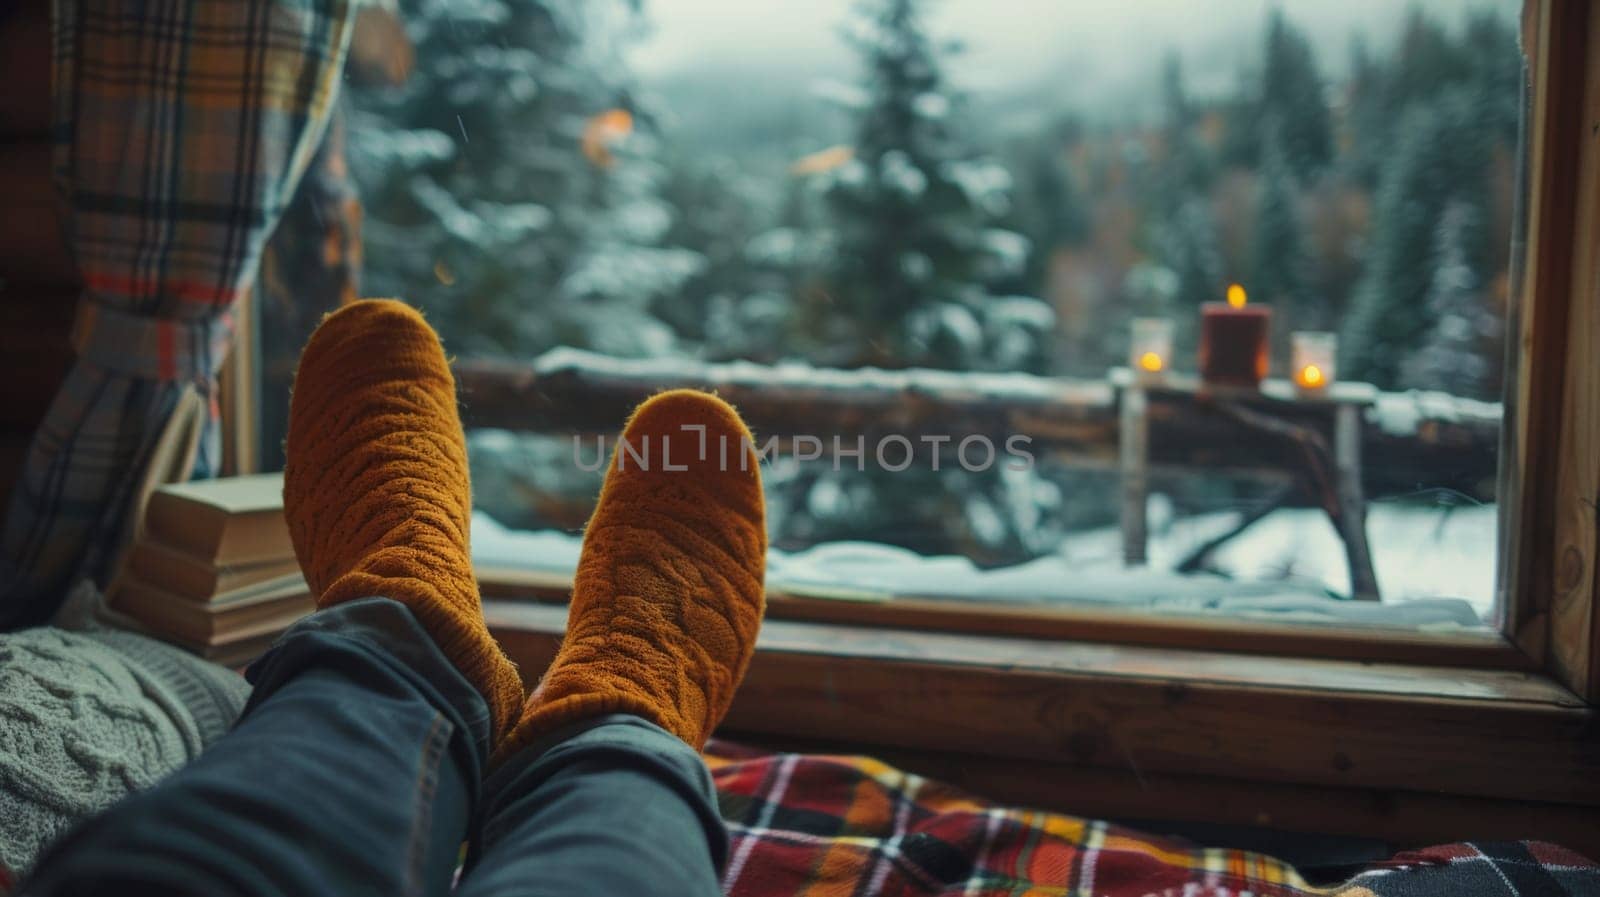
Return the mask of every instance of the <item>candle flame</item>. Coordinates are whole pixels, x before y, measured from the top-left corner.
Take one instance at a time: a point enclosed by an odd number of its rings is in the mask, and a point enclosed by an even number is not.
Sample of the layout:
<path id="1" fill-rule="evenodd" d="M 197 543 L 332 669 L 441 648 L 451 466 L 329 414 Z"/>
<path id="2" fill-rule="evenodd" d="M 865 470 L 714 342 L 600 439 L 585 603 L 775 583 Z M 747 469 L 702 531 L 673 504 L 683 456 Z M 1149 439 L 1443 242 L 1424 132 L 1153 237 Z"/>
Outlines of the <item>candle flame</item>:
<path id="1" fill-rule="evenodd" d="M 1235 283 L 1229 286 L 1227 290 L 1226 297 L 1228 305 L 1234 308 L 1242 308 L 1246 305 L 1247 299 L 1247 295 L 1245 290 L 1242 285 Z"/>
<path id="2" fill-rule="evenodd" d="M 1160 372 L 1164 366 L 1164 362 L 1162 358 L 1158 353 L 1151 351 L 1147 351 L 1140 356 L 1139 361 L 1140 367 L 1147 372 Z"/>
<path id="3" fill-rule="evenodd" d="M 1323 385 L 1324 381 L 1324 375 L 1319 366 L 1312 364 L 1306 366 L 1301 370 L 1299 380 L 1301 385 L 1307 387 L 1317 387 Z"/>

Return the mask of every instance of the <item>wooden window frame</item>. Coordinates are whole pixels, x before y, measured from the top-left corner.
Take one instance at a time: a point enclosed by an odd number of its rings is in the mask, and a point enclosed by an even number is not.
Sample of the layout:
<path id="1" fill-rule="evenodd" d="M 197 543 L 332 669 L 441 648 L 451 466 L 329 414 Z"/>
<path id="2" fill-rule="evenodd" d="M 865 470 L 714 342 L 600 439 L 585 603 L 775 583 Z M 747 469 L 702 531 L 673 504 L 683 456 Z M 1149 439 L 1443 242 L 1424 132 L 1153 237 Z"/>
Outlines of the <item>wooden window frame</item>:
<path id="1" fill-rule="evenodd" d="M 1050 610 L 900 599 L 885 603 L 852 603 L 773 594 L 759 651 L 723 730 L 777 746 L 870 752 L 1001 800 L 1120 819 L 1192 820 L 1377 837 L 1400 843 L 1541 836 L 1600 857 L 1600 717 L 1593 706 L 1600 694 L 1596 503 L 1600 496 L 1600 309 L 1592 297 L 1600 295 L 1600 124 L 1600 33 L 1600 15 L 1584 4 L 1530 0 L 1523 17 L 1532 84 L 1527 120 L 1526 251 L 1511 322 L 1515 393 L 1506 397 L 1501 489 L 1503 635 L 1406 633 L 1064 609 Z M 530 680 L 552 659 L 563 627 L 565 582 L 485 572 L 486 606 L 493 629 Z M 488 378 L 478 389 L 506 388 L 505 378 Z"/>
<path id="2" fill-rule="evenodd" d="M 777 746 L 870 752 L 1005 801 L 1111 818 L 1190 820 L 1370 836 L 1406 844 L 1469 838 L 1542 837 L 1600 856 L 1600 578 L 1595 575 L 1600 491 L 1600 258 L 1600 16 L 1586 3 L 1527 0 L 1523 34 L 1533 86 L 1526 114 L 1525 254 L 1509 328 L 1516 375 L 1506 400 L 1501 469 L 1501 602 L 1505 635 L 1436 634 L 1073 610 L 1051 610 L 904 599 L 883 603 L 854 603 L 772 594 L 757 658 L 722 730 Z M 562 636 L 567 581 L 522 573 L 480 571 L 491 628 L 531 682 L 548 665 Z M 462 378 L 470 423 L 474 399 L 499 390 L 503 407 L 545 388 L 524 374 L 467 365 Z"/>
<path id="3" fill-rule="evenodd" d="M 241 298 L 235 311 L 235 331 L 233 345 L 222 365 L 218 375 L 219 412 L 221 419 L 221 474 L 225 476 L 241 476 L 260 472 L 259 453 L 259 430 L 261 399 L 261 382 L 259 332 L 255 291 L 251 289 Z"/>
<path id="4" fill-rule="evenodd" d="M 1516 374 L 1505 402 L 1500 475 L 1502 559 L 1498 588 L 1502 632 L 1380 631 L 1360 626 L 1281 624 L 1223 617 L 1181 617 L 1166 613 L 1067 607 L 1037 608 L 895 596 L 891 602 L 845 602 L 786 595 L 770 595 L 769 615 L 779 618 L 888 627 L 1368 661 L 1391 661 L 1548 674 L 1590 704 L 1600 698 L 1600 612 L 1596 612 L 1596 507 L 1600 494 L 1600 311 L 1591 299 L 1600 289 L 1600 267 L 1588 251 L 1600 230 L 1600 151 L 1586 123 L 1600 114 L 1600 50 L 1595 33 L 1600 21 L 1584 4 L 1528 0 L 1523 13 L 1532 89 L 1527 111 L 1524 252 L 1508 326 L 1508 352 Z M 525 366 L 467 361 L 458 367 L 470 424 L 517 428 L 609 430 L 638 399 L 664 384 L 642 377 L 593 377 L 578 370 L 531 371 Z M 1053 408 L 1047 395 L 997 418 L 997 431 L 1068 432 L 1063 442 L 1083 441 L 1088 424 L 1077 412 Z M 676 384 L 716 388 L 747 412 L 777 419 L 798 409 L 794 397 L 771 402 L 760 388 L 713 378 Z M 504 572 L 490 586 L 499 593 L 558 598 L 561 584 Z M 942 414 L 982 420 L 984 396 L 975 391 L 926 413 L 904 415 L 912 428 Z M 881 391 L 867 396 L 858 418 L 883 417 L 894 403 L 924 400 Z M 834 408 L 801 422 L 819 433 L 846 416 Z"/>
<path id="5" fill-rule="evenodd" d="M 1509 642 L 1534 664 L 1593 705 L 1600 699 L 1600 584 L 1593 570 L 1597 557 L 1596 499 L 1600 497 L 1600 312 L 1600 270 L 1594 248 L 1600 229 L 1600 112 L 1600 18 L 1587 3 L 1530 2 L 1523 22 L 1537 21 L 1537 41 L 1527 41 L 1536 78 L 1530 112 L 1526 266 L 1520 290 L 1524 300 L 1515 324 L 1516 393 L 1509 404 L 1502 477 L 1515 501 L 1505 504 L 1502 519 L 1503 600 Z"/>
<path id="6" fill-rule="evenodd" d="M 1507 397 L 1501 468 L 1502 566 L 1498 594 L 1504 634 L 1382 631 L 1353 626 L 1309 626 L 1224 618 L 1187 618 L 1152 612 L 1082 608 L 1034 608 L 896 596 L 893 601 L 856 603 L 771 594 L 768 613 L 776 618 L 910 629 L 962 632 L 1362 661 L 1394 661 L 1550 675 L 1585 702 L 1600 700 L 1600 629 L 1596 515 L 1600 492 L 1600 310 L 1591 299 L 1600 289 L 1600 268 L 1591 252 L 1580 251 L 1600 234 L 1600 148 L 1585 123 L 1600 116 L 1600 15 L 1590 16 L 1587 5 L 1529 0 L 1523 16 L 1533 89 L 1527 115 L 1526 253 L 1509 326 L 1515 385 Z M 658 384 L 584 384 L 555 382 L 514 366 L 468 362 L 461 371 L 470 422 L 517 427 L 522 408 L 537 416 L 537 403 L 570 407 L 573 396 L 610 389 L 583 412 L 564 407 L 557 414 L 562 425 L 620 420 L 616 412 Z M 487 587 L 500 594 L 558 599 L 563 585 L 503 571 Z M 724 388 L 742 408 L 761 397 Z M 510 420 L 496 409 L 518 409 Z"/>

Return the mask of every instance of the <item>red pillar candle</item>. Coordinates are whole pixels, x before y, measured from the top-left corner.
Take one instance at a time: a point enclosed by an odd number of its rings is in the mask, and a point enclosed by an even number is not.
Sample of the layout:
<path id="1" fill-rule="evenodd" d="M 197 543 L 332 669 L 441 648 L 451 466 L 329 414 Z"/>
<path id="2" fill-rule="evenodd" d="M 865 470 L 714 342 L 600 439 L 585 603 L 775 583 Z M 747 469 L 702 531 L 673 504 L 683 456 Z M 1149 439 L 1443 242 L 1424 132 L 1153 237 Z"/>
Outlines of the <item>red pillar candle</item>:
<path id="1" fill-rule="evenodd" d="M 1236 284 L 1229 287 L 1227 303 L 1205 303 L 1202 308 L 1199 354 L 1199 370 L 1202 380 L 1208 384 L 1256 388 L 1266 376 L 1268 367 L 1268 347 L 1271 316 L 1271 308 L 1263 305 L 1247 306 L 1244 288 Z"/>

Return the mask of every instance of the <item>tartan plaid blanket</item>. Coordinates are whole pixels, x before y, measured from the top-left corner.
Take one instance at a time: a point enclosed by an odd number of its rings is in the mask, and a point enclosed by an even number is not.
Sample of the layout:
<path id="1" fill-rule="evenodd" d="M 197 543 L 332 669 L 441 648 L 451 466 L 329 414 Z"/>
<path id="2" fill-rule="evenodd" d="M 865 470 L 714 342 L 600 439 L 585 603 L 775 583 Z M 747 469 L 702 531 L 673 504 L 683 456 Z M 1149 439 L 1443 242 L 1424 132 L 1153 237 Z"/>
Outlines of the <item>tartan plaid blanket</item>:
<path id="1" fill-rule="evenodd" d="M 1334 888 L 1312 887 L 1293 867 L 1269 857 L 1238 850 L 1202 848 L 1174 839 L 1149 836 L 1108 823 L 1049 813 L 997 806 L 866 757 L 770 754 L 715 740 L 706 751 L 732 841 L 723 887 L 730 897 L 909 897 L 913 895 L 1112 897 L 1457 897 L 1573 897 L 1600 894 L 1600 867 L 1563 848 L 1537 842 L 1456 844 L 1402 854 Z"/>

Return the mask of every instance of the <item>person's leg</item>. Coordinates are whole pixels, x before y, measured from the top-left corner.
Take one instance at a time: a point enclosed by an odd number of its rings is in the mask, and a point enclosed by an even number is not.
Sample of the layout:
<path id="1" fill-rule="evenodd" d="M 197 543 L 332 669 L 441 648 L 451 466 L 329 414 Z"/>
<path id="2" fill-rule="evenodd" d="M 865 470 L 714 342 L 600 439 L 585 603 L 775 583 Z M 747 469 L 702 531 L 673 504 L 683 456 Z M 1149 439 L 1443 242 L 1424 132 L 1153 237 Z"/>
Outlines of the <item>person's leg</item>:
<path id="1" fill-rule="evenodd" d="M 164 785 L 121 804 L 68 839 L 39 865 L 24 894 L 332 895 L 437 893 L 447 885 L 456 849 L 466 832 L 481 769 L 491 747 L 514 723 L 522 696 L 521 681 L 484 626 L 468 550 L 470 487 L 454 383 L 437 337 L 416 312 L 396 302 L 356 302 L 325 319 L 302 353 L 292 398 L 285 475 L 285 514 L 298 560 L 322 611 L 295 628 L 254 670 L 258 690 L 237 729 Z"/>
<path id="2" fill-rule="evenodd" d="M 66 836 L 44 855 L 20 893 L 34 897 L 111 894 L 142 895 L 442 895 L 450 884 L 474 806 L 489 739 L 489 717 L 483 699 L 446 661 L 406 608 L 386 598 L 342 604 L 299 623 L 250 671 L 257 687 L 237 727 L 194 761 L 149 790 L 135 794 Z"/>
<path id="3" fill-rule="evenodd" d="M 586 530 L 563 646 L 496 755 L 497 769 L 486 784 L 479 840 L 459 897 L 584 897 L 588 895 L 707 897 L 721 893 L 718 883 L 727 843 L 709 776 L 698 751 L 726 712 L 751 658 L 762 612 L 766 534 L 758 464 L 748 432 L 731 407 L 704 393 L 673 392 L 654 397 L 634 412 L 612 461 L 597 509 Z"/>
<path id="4" fill-rule="evenodd" d="M 631 714 L 611 714 L 567 725 L 510 760 L 486 780 L 480 839 L 458 897 L 582 897 L 606 895 L 693 897 L 716 897 L 727 850 L 727 836 L 719 815 L 709 772 L 694 749 L 658 726 Z"/>

